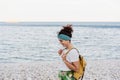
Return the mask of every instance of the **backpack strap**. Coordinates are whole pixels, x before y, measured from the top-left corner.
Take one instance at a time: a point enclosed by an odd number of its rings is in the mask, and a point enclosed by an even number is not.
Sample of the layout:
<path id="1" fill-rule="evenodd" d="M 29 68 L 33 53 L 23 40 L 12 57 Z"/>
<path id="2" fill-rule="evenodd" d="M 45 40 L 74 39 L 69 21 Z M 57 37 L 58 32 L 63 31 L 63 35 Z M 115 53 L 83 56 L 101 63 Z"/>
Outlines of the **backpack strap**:
<path id="1" fill-rule="evenodd" d="M 68 54 L 72 49 L 76 49 L 78 53 L 79 53 L 79 50 L 76 48 L 74 47 L 70 49 L 65 53 Z M 66 48 L 65 47 L 65 49 L 66 49 Z M 80 55 L 81 54 L 79 54 L 79 55 Z"/>
<path id="2" fill-rule="evenodd" d="M 81 77 L 81 80 L 83 80 L 85 69 L 84 67 L 83 74 Z"/>
<path id="3" fill-rule="evenodd" d="M 74 48 L 70 48 L 72 49 L 70 49 L 65 53 L 67 54 Z M 65 49 L 66 49 L 66 48 L 65 47 Z"/>

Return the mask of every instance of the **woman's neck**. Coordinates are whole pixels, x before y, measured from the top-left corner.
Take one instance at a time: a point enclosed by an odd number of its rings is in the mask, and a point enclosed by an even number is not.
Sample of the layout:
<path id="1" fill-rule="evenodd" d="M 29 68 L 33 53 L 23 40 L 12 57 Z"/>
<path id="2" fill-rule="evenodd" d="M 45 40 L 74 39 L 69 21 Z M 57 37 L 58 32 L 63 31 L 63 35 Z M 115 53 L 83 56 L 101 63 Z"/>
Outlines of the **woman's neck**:
<path id="1" fill-rule="evenodd" d="M 67 48 L 68 49 L 72 49 L 73 47 L 74 46 L 70 43 Z"/>

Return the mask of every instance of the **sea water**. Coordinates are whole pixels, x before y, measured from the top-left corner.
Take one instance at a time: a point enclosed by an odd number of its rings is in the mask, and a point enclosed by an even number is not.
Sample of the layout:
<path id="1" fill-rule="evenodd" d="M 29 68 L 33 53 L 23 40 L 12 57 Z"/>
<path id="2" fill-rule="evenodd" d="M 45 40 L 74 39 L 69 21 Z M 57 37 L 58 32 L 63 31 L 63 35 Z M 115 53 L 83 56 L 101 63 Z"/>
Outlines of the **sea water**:
<path id="1" fill-rule="evenodd" d="M 57 52 L 62 47 L 59 42 L 57 38 L 57 32 L 63 27 L 59 26 L 0 26 L 0 61 L 1 63 L 14 62 L 24 62 L 43 61 L 57 61 L 59 60 L 59 56 Z M 108 28 L 102 27 L 90 27 L 74 26 L 73 29 L 74 29 L 72 41 L 75 47 L 79 49 L 81 55 L 83 55 L 86 59 L 90 60 L 103 59 L 120 59 L 120 28 L 116 27 L 117 28 L 106 27 Z"/>

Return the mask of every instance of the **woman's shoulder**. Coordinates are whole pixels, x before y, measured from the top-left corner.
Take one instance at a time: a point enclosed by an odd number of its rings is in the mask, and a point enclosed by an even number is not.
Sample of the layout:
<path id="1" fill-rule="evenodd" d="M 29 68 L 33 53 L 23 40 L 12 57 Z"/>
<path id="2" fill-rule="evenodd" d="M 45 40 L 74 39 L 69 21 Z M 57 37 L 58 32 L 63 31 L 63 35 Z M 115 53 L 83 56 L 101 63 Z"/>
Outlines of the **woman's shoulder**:
<path id="1" fill-rule="evenodd" d="M 79 56 L 79 53 L 77 49 L 75 48 L 73 48 L 69 53 L 69 55 L 74 55 Z"/>
<path id="2" fill-rule="evenodd" d="M 76 48 L 72 48 L 71 51 L 79 53 L 79 50 Z"/>
<path id="3" fill-rule="evenodd" d="M 71 63 L 72 62 L 78 61 L 79 57 L 79 54 L 77 50 L 76 49 L 72 49 L 68 54 L 68 57 Z"/>

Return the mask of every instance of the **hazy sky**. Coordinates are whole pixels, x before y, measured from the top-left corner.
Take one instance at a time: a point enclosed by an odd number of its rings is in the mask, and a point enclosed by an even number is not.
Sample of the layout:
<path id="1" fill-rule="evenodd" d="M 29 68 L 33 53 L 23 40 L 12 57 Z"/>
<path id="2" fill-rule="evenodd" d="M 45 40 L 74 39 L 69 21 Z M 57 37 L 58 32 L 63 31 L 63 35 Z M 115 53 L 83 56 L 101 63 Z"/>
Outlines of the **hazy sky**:
<path id="1" fill-rule="evenodd" d="M 120 0 L 0 0 L 0 21 L 14 22 L 19 21 L 119 21 L 120 23 Z"/>

